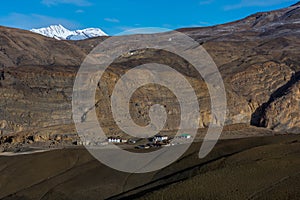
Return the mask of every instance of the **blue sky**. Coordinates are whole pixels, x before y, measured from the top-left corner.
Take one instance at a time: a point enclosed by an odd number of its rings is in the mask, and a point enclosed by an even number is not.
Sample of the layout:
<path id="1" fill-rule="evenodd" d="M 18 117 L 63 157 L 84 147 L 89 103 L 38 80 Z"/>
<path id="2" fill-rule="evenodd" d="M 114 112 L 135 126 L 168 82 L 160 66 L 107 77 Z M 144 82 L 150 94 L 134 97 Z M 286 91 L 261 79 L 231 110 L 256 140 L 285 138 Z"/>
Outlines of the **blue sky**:
<path id="1" fill-rule="evenodd" d="M 1 2 L 0 13 L 0 25 L 25 29 L 38 28 L 54 24 L 61 24 L 67 28 L 72 29 L 77 29 L 91 27 L 99 27 L 110 35 L 113 35 L 129 29 L 145 27 L 158 27 L 172 29 L 183 27 L 207 26 L 229 22 L 235 20 L 240 19 L 256 12 L 272 10 L 289 6 L 299 1 L 297 0 L 207 0 L 192 0 L 188 1 L 176 0 L 171 1 L 169 0 L 109 0 L 102 1 L 92 0 L 32 0 L 28 1 L 24 0 L 7 0 Z"/>

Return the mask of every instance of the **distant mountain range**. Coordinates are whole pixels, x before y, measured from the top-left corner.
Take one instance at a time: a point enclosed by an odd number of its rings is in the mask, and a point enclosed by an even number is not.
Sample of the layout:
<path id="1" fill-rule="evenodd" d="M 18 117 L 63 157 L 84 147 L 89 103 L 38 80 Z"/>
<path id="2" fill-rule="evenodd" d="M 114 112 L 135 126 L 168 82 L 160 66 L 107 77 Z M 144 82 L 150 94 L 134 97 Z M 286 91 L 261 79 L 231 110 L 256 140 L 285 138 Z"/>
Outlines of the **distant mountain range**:
<path id="1" fill-rule="evenodd" d="M 100 29 L 98 28 L 90 28 L 79 30 L 72 31 L 59 24 L 60 25 L 52 25 L 48 27 L 36 29 L 31 29 L 30 31 L 49 37 L 54 38 L 60 40 L 81 40 L 85 39 L 90 38 L 101 36 L 107 36 L 107 34 Z"/>

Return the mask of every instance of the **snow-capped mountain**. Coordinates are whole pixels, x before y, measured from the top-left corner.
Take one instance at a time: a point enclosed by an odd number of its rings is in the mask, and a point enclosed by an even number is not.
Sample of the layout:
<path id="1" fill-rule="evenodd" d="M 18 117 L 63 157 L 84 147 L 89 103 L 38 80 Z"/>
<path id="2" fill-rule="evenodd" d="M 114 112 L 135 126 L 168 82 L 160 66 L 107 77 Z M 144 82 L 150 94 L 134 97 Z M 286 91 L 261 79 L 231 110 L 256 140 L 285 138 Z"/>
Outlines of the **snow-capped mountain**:
<path id="1" fill-rule="evenodd" d="M 81 30 L 77 30 L 73 31 L 67 29 L 61 25 L 52 25 L 50 26 L 45 28 L 33 29 L 29 30 L 31 31 L 45 36 L 54 38 L 60 40 L 81 40 L 94 37 L 102 36 L 106 36 L 108 35 L 101 30 L 102 29 L 96 28 L 89 28 Z"/>

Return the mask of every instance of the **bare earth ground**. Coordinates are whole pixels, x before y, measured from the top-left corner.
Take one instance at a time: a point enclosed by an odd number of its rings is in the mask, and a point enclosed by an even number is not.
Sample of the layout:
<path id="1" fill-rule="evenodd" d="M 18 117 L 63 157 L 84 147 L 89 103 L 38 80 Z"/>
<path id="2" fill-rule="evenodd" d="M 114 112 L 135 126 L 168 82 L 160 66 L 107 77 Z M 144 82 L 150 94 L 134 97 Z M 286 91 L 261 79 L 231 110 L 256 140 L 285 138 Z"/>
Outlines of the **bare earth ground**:
<path id="1" fill-rule="evenodd" d="M 144 174 L 129 174 L 116 171 L 102 164 L 96 160 L 83 148 L 71 149 L 62 149 L 24 155 L 10 156 L 0 156 L 0 199 L 132 199 L 300 199 L 300 135 L 277 135 L 275 136 L 268 136 L 221 140 L 210 154 L 205 159 L 199 159 L 198 154 L 200 143 L 196 143 L 177 161 L 168 167 L 155 172 Z"/>

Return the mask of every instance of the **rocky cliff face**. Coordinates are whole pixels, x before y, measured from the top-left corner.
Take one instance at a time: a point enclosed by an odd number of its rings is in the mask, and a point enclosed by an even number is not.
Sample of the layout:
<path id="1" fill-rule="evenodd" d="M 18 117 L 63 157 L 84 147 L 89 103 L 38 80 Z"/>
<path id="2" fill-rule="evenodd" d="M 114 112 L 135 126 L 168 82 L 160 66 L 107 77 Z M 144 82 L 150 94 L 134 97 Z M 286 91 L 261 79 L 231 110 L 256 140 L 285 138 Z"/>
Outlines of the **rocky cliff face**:
<path id="1" fill-rule="evenodd" d="M 277 98 L 272 98 L 265 107 L 265 110 L 262 123 L 261 124 L 262 126 L 276 130 L 288 130 L 294 133 L 299 133 L 300 129 L 300 105 L 300 82 L 298 79 L 297 82 L 289 87 L 285 93 Z"/>
<path id="2" fill-rule="evenodd" d="M 226 124 L 244 123 L 276 130 L 298 133 L 300 126 L 299 80 L 300 64 L 299 56 L 300 50 L 300 4 L 288 8 L 270 12 L 256 14 L 239 21 L 223 25 L 205 28 L 191 28 L 178 30 L 190 36 L 203 45 L 215 61 L 223 77 L 228 98 L 228 112 Z M 64 134 L 75 134 L 72 118 L 71 107 L 72 89 L 77 70 L 88 52 L 105 39 L 105 37 L 95 38 L 82 41 L 59 41 L 29 32 L 10 28 L 0 27 L 0 127 L 2 142 L 25 142 L 47 140 L 53 142 L 63 140 L 59 135 Z M 201 77 L 195 75 L 192 67 L 180 58 L 165 52 L 149 50 L 145 50 L 128 57 L 124 56 L 115 61 L 103 78 L 103 83 L 96 96 L 99 121 L 107 130 L 111 134 L 116 134 L 120 131 L 111 117 L 109 105 L 109 98 L 113 88 L 120 76 L 133 66 L 149 62 L 150 58 L 160 63 L 172 66 L 186 77 L 193 86 L 200 103 L 201 115 L 200 127 L 206 127 L 212 118 L 208 108 L 210 104 L 206 86 Z M 157 103 L 162 103 L 165 107 L 170 118 L 165 126 L 165 130 L 177 129 L 179 123 L 178 114 L 179 110 L 175 96 L 165 88 L 159 88 L 153 84 L 136 92 L 133 96 L 130 108 L 132 112 L 132 116 L 137 124 L 146 125 L 149 120 L 148 112 L 151 105 Z M 21 138 L 14 135 L 23 135 Z"/>

